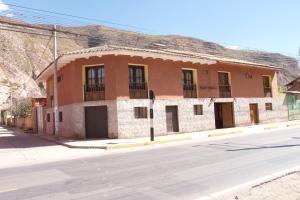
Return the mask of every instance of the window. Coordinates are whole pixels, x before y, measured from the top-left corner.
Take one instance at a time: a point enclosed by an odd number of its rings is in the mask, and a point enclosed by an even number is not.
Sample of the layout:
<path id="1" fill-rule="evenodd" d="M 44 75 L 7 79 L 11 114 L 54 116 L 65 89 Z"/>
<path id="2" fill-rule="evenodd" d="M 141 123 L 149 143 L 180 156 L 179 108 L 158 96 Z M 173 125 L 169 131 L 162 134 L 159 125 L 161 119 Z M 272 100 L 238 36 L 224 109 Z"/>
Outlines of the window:
<path id="1" fill-rule="evenodd" d="M 194 70 L 182 70 L 182 74 L 183 88 L 183 96 L 186 98 L 197 98 L 197 96 L 196 85 L 194 84 L 193 71 Z"/>
<path id="2" fill-rule="evenodd" d="M 265 107 L 267 111 L 272 111 L 273 110 L 272 103 L 267 103 L 266 102 Z"/>
<path id="3" fill-rule="evenodd" d="M 268 76 L 263 76 L 263 80 L 264 96 L 267 97 L 272 97 L 272 91 L 270 77 Z"/>
<path id="4" fill-rule="evenodd" d="M 141 119 L 139 118 L 147 118 L 147 107 L 136 107 L 134 108 L 134 112 L 135 118 Z"/>
<path id="5" fill-rule="evenodd" d="M 63 117 L 62 112 L 59 112 L 59 122 L 62 122 L 63 121 Z"/>
<path id="6" fill-rule="evenodd" d="M 47 113 L 47 122 L 50 122 L 50 115 L 51 114 Z"/>
<path id="7" fill-rule="evenodd" d="M 129 66 L 129 83 L 132 84 L 141 84 L 145 83 L 145 76 L 144 67 L 142 66 Z"/>
<path id="8" fill-rule="evenodd" d="M 225 72 L 218 72 L 219 88 L 220 97 L 223 98 L 227 98 L 231 97 L 231 89 L 229 77 L 229 73 Z"/>
<path id="9" fill-rule="evenodd" d="M 130 65 L 128 66 L 129 82 L 129 94 L 131 99 L 143 99 L 148 98 L 148 89 L 147 84 L 145 78 L 145 68 L 142 66 L 136 66 Z"/>
<path id="10" fill-rule="evenodd" d="M 104 85 L 104 81 L 105 75 L 104 66 L 91 66 L 86 68 L 86 86 L 91 88 L 94 87 L 100 87 Z"/>
<path id="11" fill-rule="evenodd" d="M 183 84 L 186 86 L 192 86 L 194 84 L 193 75 L 193 71 L 191 70 L 182 70 L 182 76 Z"/>
<path id="12" fill-rule="evenodd" d="M 194 105 L 194 115 L 203 115 L 203 105 Z"/>

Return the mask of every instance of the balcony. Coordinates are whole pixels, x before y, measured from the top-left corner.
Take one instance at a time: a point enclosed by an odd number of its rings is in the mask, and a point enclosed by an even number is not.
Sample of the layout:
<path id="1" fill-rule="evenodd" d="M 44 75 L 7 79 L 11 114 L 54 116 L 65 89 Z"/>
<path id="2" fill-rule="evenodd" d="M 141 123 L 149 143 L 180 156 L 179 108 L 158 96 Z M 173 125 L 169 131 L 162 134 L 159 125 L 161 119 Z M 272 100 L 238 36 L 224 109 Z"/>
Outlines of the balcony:
<path id="1" fill-rule="evenodd" d="M 183 87 L 183 94 L 184 98 L 197 98 L 197 88 L 196 84 L 184 84 Z"/>
<path id="2" fill-rule="evenodd" d="M 267 97 L 272 97 L 272 88 L 270 87 L 264 87 L 264 96 Z"/>
<path id="3" fill-rule="evenodd" d="M 233 97 L 231 95 L 231 86 L 229 85 L 221 85 L 223 86 L 219 86 L 219 97 L 222 98 L 229 98 Z"/>
<path id="4" fill-rule="evenodd" d="M 97 84 L 95 85 L 85 85 L 84 88 L 84 100 L 86 101 L 90 101 L 105 100 L 105 85 L 103 84 Z"/>
<path id="5" fill-rule="evenodd" d="M 147 83 L 129 83 L 129 94 L 131 99 L 147 99 L 148 97 L 148 90 Z"/>

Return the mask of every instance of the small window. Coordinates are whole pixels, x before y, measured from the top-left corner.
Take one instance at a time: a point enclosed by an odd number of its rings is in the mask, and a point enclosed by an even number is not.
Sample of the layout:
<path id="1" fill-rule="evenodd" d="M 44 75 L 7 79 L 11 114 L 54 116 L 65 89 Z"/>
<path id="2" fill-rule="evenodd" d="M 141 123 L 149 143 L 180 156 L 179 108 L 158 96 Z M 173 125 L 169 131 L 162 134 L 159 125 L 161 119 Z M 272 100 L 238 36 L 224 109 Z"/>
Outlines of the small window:
<path id="1" fill-rule="evenodd" d="M 272 111 L 273 110 L 272 103 L 266 103 L 265 106 L 267 111 Z"/>
<path id="2" fill-rule="evenodd" d="M 194 105 L 194 115 L 203 115 L 203 105 Z"/>
<path id="3" fill-rule="evenodd" d="M 136 107 L 135 106 L 134 111 L 135 118 L 139 119 L 143 118 L 147 118 L 147 107 Z"/>
<path id="4" fill-rule="evenodd" d="M 57 81 L 60 82 L 63 80 L 62 74 L 61 76 L 60 74 L 57 78 Z"/>
<path id="5" fill-rule="evenodd" d="M 63 117 L 62 112 L 59 112 L 59 122 L 62 122 L 63 121 Z"/>
<path id="6" fill-rule="evenodd" d="M 50 122 L 50 114 L 48 112 L 47 117 L 47 122 Z"/>

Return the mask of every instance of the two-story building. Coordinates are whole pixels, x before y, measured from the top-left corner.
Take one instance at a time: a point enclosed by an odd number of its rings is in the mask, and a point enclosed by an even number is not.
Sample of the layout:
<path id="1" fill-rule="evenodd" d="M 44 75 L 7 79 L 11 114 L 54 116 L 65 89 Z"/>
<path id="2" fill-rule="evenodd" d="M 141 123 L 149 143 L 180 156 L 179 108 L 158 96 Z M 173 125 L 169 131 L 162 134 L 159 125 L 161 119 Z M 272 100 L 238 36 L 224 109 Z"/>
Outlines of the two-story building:
<path id="1" fill-rule="evenodd" d="M 277 80 L 277 73 L 281 68 L 241 60 L 231 59 L 196 53 L 167 50 L 153 50 L 113 46 L 105 46 L 67 53 L 57 59 L 58 76 L 59 135 L 66 137 L 85 138 L 131 138 L 149 136 L 149 107 L 148 90 L 153 90 L 156 96 L 154 107 L 154 123 L 155 135 L 162 135 L 178 133 L 197 132 L 207 130 L 281 121 L 287 121 L 287 108 L 278 97 Z M 54 68 L 52 63 L 38 76 L 37 81 L 46 82 L 47 88 L 46 125 L 46 134 L 54 134 L 53 93 L 53 72 Z"/>

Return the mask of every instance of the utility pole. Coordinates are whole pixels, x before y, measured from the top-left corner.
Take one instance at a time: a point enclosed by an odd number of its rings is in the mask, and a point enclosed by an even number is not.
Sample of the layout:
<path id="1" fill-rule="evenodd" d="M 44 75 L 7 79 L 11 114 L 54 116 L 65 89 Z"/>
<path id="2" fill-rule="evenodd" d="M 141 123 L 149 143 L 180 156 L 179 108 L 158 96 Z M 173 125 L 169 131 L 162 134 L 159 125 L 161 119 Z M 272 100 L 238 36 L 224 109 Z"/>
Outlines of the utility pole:
<path id="1" fill-rule="evenodd" d="M 53 55 L 54 53 L 54 74 L 53 78 L 54 88 L 54 95 L 53 93 L 54 99 L 54 132 L 55 136 L 59 136 L 59 125 L 58 121 L 59 116 L 58 111 L 58 85 L 57 80 L 58 82 L 57 67 L 57 38 L 56 25 L 54 25 L 53 30 L 54 46 L 53 51 L 54 49 Z"/>
<path id="2" fill-rule="evenodd" d="M 154 116 L 153 107 L 155 98 L 155 94 L 154 94 L 153 90 L 149 90 L 149 94 L 150 106 L 149 104 L 150 108 L 150 141 L 154 141 L 154 133 L 153 120 Z"/>
<path id="3" fill-rule="evenodd" d="M 12 126 L 13 122 L 12 116 L 13 114 L 13 96 L 12 98 L 13 93 L 11 90 L 10 95 L 10 126 Z"/>

